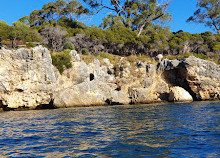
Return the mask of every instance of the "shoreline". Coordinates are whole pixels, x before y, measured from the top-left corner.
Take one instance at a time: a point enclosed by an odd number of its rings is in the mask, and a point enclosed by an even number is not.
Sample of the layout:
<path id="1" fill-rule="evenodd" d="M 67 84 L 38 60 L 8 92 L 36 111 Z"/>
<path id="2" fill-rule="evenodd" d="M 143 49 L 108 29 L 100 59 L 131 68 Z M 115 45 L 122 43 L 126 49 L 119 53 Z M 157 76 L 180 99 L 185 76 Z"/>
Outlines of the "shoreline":
<path id="1" fill-rule="evenodd" d="M 18 112 L 25 111 L 40 111 L 51 110 L 68 109 L 66 110 L 70 109 L 85 108 L 92 108 L 107 107 L 105 108 L 112 107 L 121 107 L 119 106 L 125 107 L 142 106 L 158 106 L 174 104 L 178 105 L 179 104 L 184 104 L 191 103 L 189 104 L 194 103 L 192 104 L 199 103 L 199 104 L 206 103 L 220 103 L 220 100 L 208 100 L 204 101 L 196 101 L 180 102 L 165 102 L 167 101 L 162 102 L 158 103 L 160 102 L 155 103 L 143 104 L 139 103 L 137 104 L 119 104 L 111 105 L 107 104 L 103 105 L 85 105 L 87 106 L 81 105 L 75 106 L 71 106 L 67 108 L 56 108 L 40 109 L 31 109 L 33 110 L 27 109 L 20 109 L 6 110 L 6 111 L 1 108 L 0 109 L 0 113 L 3 112 L 10 112 L 14 111 L 12 112 L 20 111 Z"/>
<path id="2" fill-rule="evenodd" d="M 213 62 L 197 58 L 193 56 L 179 60 L 175 60 L 163 59 L 163 55 L 159 54 L 156 58 L 158 60 L 153 63 L 145 61 L 132 61 L 128 58 L 124 57 L 114 57 L 114 60 L 106 58 L 96 58 L 92 61 L 87 63 L 80 58 L 84 58 L 74 50 L 66 51 L 71 62 L 71 67 L 65 68 L 63 72 L 59 72 L 56 66 L 53 65 L 53 60 L 48 49 L 41 46 L 30 49 L 26 49 L 22 48 L 14 51 L 4 49 L 0 49 L 0 108 L 7 110 L 16 110 L 52 109 L 57 108 L 80 107 L 104 106 L 134 104 L 148 104 L 168 102 L 183 102 L 201 100 L 220 100 L 220 67 Z"/>

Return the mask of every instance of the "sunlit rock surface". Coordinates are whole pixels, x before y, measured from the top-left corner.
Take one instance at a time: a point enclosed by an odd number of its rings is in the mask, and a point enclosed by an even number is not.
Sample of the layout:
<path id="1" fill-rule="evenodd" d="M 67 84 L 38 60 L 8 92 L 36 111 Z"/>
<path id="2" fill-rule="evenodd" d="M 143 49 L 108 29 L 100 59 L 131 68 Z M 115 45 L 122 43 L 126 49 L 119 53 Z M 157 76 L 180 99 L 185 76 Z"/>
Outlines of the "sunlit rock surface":
<path id="1" fill-rule="evenodd" d="M 71 51 L 72 63 L 72 68 L 65 70 L 62 74 L 52 65 L 52 61 L 50 53 L 46 48 L 39 46 L 32 49 L 19 49 L 15 51 L 3 49 L 0 50 L 0 108 L 16 109 L 19 108 L 26 108 L 33 109 L 41 107 L 57 107 L 59 108 L 77 106 L 104 105 L 125 104 L 152 103 L 164 101 L 181 101 L 204 100 L 211 100 L 220 99 L 220 67 L 212 62 L 192 57 L 180 60 L 168 60 L 161 57 L 157 66 L 144 62 L 139 61 L 135 64 L 129 63 L 123 56 L 120 61 L 114 64 L 108 59 L 104 58 L 102 62 L 97 59 L 88 64 L 81 60 L 79 54 L 75 51 Z"/>
<path id="2" fill-rule="evenodd" d="M 192 91 L 195 93 L 198 100 L 207 100 L 214 99 L 212 100 L 219 99 L 220 99 L 220 67 L 213 62 L 204 60 L 203 59 L 199 59 L 192 56 L 190 57 L 185 59 L 182 61 L 186 64 L 185 65 L 187 72 L 187 74 L 186 79 Z"/>
<path id="3" fill-rule="evenodd" d="M 40 46 L 32 49 L 19 49 L 15 51 L 6 50 L 4 49 L 0 50 L 0 99 L 4 105 L 6 105 L 10 108 L 26 107 L 30 108 L 34 108 L 39 105 L 44 104 L 48 104 L 50 101 L 53 93 L 54 85 L 55 81 L 56 83 L 56 78 L 53 69 L 50 53 L 46 48 Z"/>
<path id="4" fill-rule="evenodd" d="M 192 101 L 193 101 L 193 99 L 191 95 L 184 89 L 180 87 L 171 87 L 170 90 L 169 95 L 169 99 L 168 97 L 169 101 L 179 102 Z"/>

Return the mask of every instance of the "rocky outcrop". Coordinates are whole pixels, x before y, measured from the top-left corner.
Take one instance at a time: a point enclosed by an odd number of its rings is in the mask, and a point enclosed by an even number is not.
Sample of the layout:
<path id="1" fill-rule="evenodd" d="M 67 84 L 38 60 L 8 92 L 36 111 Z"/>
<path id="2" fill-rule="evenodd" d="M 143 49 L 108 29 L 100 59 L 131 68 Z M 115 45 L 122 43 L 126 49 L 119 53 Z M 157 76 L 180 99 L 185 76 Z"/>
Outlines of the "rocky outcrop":
<path id="1" fill-rule="evenodd" d="M 110 96 L 111 91 L 112 91 L 111 87 L 106 84 L 102 82 L 96 81 L 88 81 L 76 85 L 72 87 L 64 89 L 56 93 L 55 92 L 54 100 L 54 104 L 58 107 L 64 107 L 79 106 L 98 105 L 103 105 L 107 103 L 105 102 Z"/>
<path id="2" fill-rule="evenodd" d="M 193 101 L 193 99 L 191 95 L 184 89 L 180 87 L 172 87 L 170 88 L 169 97 L 169 101 L 176 102 L 182 102 L 189 101 Z"/>
<path id="3" fill-rule="evenodd" d="M 81 106 L 97 105 L 114 104 L 129 104 L 129 100 L 126 93 L 120 92 L 114 90 L 114 85 L 105 83 L 105 82 L 100 81 L 96 80 L 92 80 L 94 81 L 89 81 L 81 83 L 69 88 L 64 89 L 56 93 L 55 92 L 54 101 L 54 105 L 57 107 L 62 107 Z"/>
<path id="4" fill-rule="evenodd" d="M 178 60 L 176 60 L 178 59 L 174 60 L 165 59 L 163 60 L 160 62 L 159 62 L 158 66 L 158 70 L 163 72 L 164 71 L 165 71 L 177 68 L 184 67 L 184 64 Z"/>
<path id="5" fill-rule="evenodd" d="M 220 67 L 213 62 L 204 60 L 203 59 L 199 59 L 192 56 L 191 57 L 184 59 L 183 62 L 185 66 L 187 74 L 186 75 L 186 79 L 189 86 L 193 92 L 194 93 L 195 93 L 198 100 L 211 100 L 220 99 Z"/>
<path id="6" fill-rule="evenodd" d="M 220 67 L 213 62 L 204 60 L 203 59 L 199 59 L 193 56 L 188 57 L 190 58 L 182 59 L 181 61 L 175 60 L 171 60 L 165 59 L 158 64 L 158 70 L 162 71 L 165 79 L 167 83 L 171 86 L 178 86 L 182 87 L 188 91 L 192 96 L 194 100 L 213 100 L 220 99 Z"/>
<path id="7" fill-rule="evenodd" d="M 157 66 L 143 62 L 139 62 L 135 65 L 130 63 L 124 58 L 114 65 L 106 58 L 101 61 L 95 59 L 92 63 L 87 64 L 82 60 L 75 50 L 70 52 L 72 59 L 72 68 L 65 70 L 62 75 L 59 72 L 52 64 L 50 53 L 46 48 L 39 46 L 32 49 L 19 49 L 15 51 L 2 49 L 0 51 L 0 108 L 7 109 L 28 108 L 30 109 L 55 107 L 59 108 L 77 106 L 125 104 L 152 103 L 164 101 L 182 101 L 201 100 L 207 100 L 220 99 L 220 67 L 214 63 L 193 57 L 181 60 L 170 60 L 166 59 L 162 60 L 163 56 L 158 56 L 159 63 Z"/>
<path id="8" fill-rule="evenodd" d="M 41 46 L 31 49 L 33 50 L 25 49 L 19 49 L 15 51 L 6 50 L 3 48 L 0 52 L 0 99 L 4 105 L 6 105 L 10 108 L 18 108 L 20 107 L 33 108 L 33 109 L 42 104 L 48 104 L 50 101 L 53 94 L 54 84 L 52 84 L 56 82 L 56 78 L 53 69 L 50 53 L 46 48 Z"/>
<path id="9" fill-rule="evenodd" d="M 158 96 L 156 93 L 152 93 L 152 91 L 148 88 L 133 88 L 131 92 L 131 103 L 136 104 L 146 104 L 158 102 L 161 102 L 161 98 L 160 100 Z"/>
<path id="10" fill-rule="evenodd" d="M 87 65 L 84 61 L 73 62 L 73 67 L 70 69 L 65 71 L 63 75 L 57 74 L 56 92 L 54 94 L 54 105 L 57 107 L 85 106 L 92 105 L 118 104 L 129 104 L 130 100 L 127 92 L 122 90 L 118 91 L 117 88 L 116 80 L 113 74 L 108 71 L 113 68 L 113 64 L 112 66 L 109 61 L 110 60 L 104 59 L 104 62 L 109 66 L 102 66 L 99 61 L 96 59 L 91 63 Z"/>

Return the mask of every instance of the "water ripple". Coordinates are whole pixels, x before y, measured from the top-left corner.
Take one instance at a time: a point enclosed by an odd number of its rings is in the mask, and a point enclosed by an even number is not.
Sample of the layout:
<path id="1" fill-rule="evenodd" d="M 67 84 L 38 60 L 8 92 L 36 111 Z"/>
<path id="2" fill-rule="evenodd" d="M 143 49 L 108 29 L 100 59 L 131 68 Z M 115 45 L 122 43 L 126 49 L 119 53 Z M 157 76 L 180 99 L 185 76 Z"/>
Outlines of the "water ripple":
<path id="1" fill-rule="evenodd" d="M 1 113 L 0 124 L 0 157 L 34 157 L 41 158 L 46 157 L 50 158 L 57 157 L 78 157 L 82 158 L 95 157 L 101 157 L 105 158 L 116 157 L 153 157 L 157 158 L 166 157 L 220 157 L 220 103 L 216 102 L 195 102 L 197 103 L 178 104 L 156 105 L 123 106 L 107 107 L 95 107 L 49 110 L 39 111 L 5 112 Z"/>

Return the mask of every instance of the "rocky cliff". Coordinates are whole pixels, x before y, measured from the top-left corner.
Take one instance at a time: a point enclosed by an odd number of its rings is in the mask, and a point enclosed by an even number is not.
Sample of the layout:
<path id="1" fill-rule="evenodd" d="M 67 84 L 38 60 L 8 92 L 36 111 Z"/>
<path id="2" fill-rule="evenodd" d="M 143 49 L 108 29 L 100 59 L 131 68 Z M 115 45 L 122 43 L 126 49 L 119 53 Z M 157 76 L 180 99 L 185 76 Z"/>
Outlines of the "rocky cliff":
<path id="1" fill-rule="evenodd" d="M 23 49 L 19 49 L 15 51 L 6 50 L 3 48 L 0 52 L 0 94 L 1 106 L 6 107 L 10 109 L 21 108 L 29 108 L 34 109 L 38 106 L 49 103 L 54 92 L 54 84 L 56 81 L 55 72 L 54 74 L 50 53 L 47 49 L 40 46 L 32 49 L 33 50 Z"/>
<path id="2" fill-rule="evenodd" d="M 130 64 L 125 58 L 121 58 L 120 62 L 116 63 L 115 65 L 111 64 L 109 60 L 105 58 L 101 63 L 96 58 L 93 63 L 87 64 L 81 60 L 76 51 L 71 51 L 72 61 L 72 68 L 65 70 L 62 76 L 59 72 L 52 64 L 50 53 L 46 48 L 39 46 L 32 49 L 19 49 L 15 51 L 0 49 L 0 107 L 6 110 L 24 108 L 32 109 L 43 108 L 53 108 L 77 106 L 124 104 L 151 103 L 165 101 L 181 101 L 204 100 L 214 100 L 220 99 L 220 67 L 212 62 L 192 57 L 180 60 L 169 60 L 160 58 L 157 66 L 146 63 L 140 62 L 135 65 Z"/>

